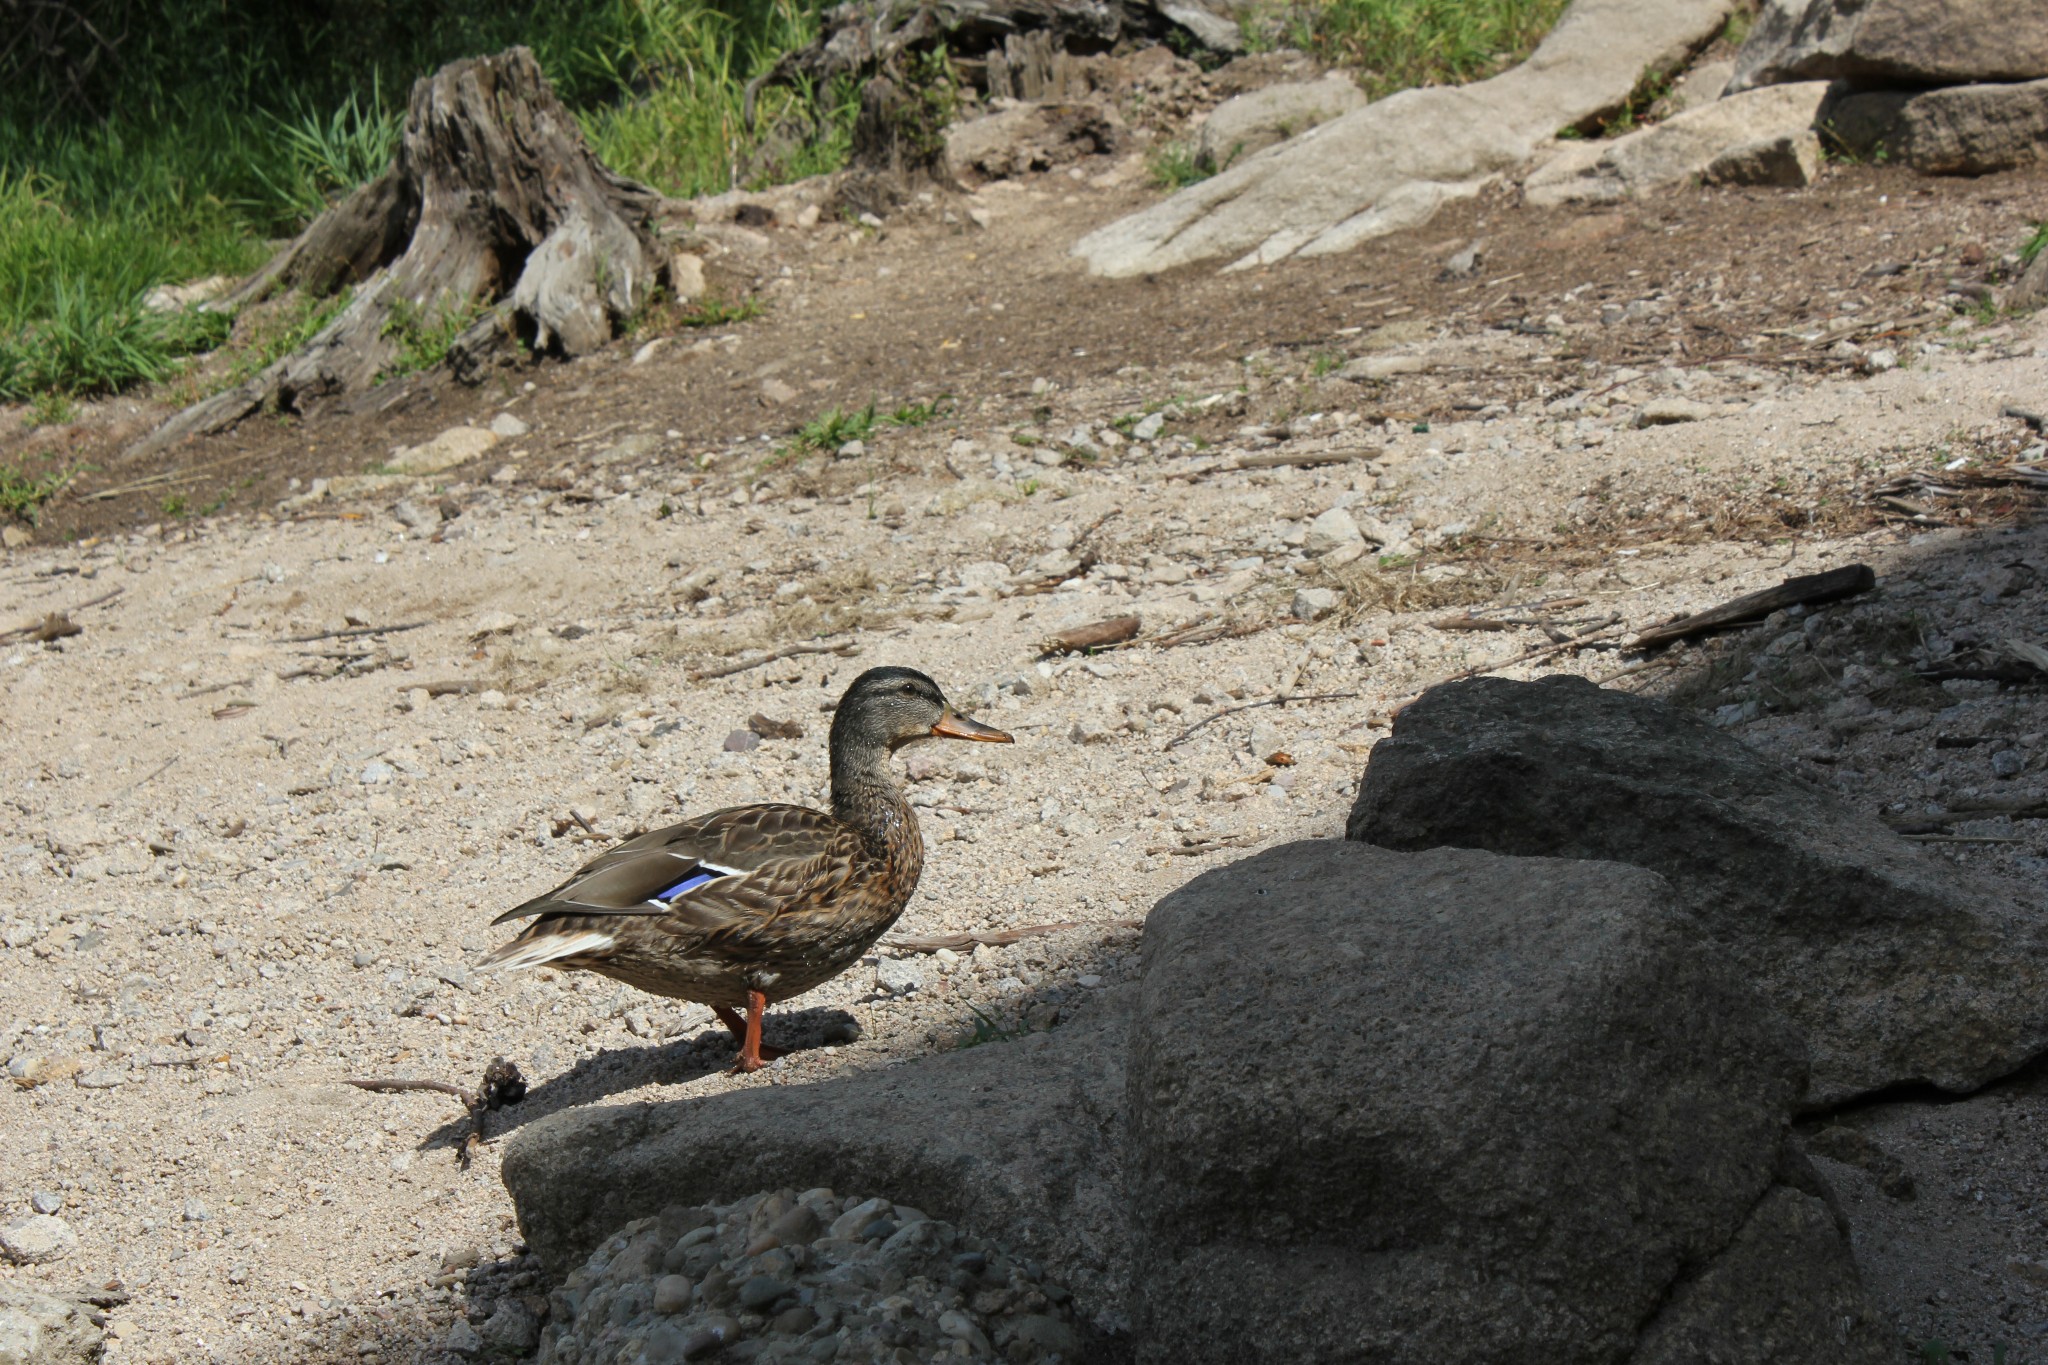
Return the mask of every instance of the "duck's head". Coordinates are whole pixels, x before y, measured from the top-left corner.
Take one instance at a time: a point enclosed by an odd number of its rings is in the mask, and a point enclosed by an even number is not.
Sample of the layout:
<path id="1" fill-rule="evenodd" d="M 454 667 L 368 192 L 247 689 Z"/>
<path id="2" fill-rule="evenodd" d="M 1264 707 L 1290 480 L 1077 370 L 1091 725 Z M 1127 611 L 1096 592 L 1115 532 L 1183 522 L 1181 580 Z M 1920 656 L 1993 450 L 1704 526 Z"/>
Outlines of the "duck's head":
<path id="1" fill-rule="evenodd" d="M 1003 743 L 1014 742 L 1008 733 L 956 714 L 933 679 L 916 670 L 898 667 L 877 667 L 860 674 L 839 701 L 832 728 L 832 747 L 892 751 L 915 741 L 935 737 Z"/>

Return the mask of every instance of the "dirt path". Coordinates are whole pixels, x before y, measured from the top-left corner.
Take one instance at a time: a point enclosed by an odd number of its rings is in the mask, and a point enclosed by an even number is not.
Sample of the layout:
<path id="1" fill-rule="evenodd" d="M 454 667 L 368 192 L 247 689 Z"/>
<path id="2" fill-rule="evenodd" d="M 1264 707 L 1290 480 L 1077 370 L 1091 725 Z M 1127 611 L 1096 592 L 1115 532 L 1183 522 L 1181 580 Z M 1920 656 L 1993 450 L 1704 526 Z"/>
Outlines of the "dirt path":
<path id="1" fill-rule="evenodd" d="M 1915 647 L 2048 634 L 2015 566 L 2044 565 L 2022 495 L 1995 490 L 1944 506 L 1956 530 L 1903 527 L 1868 496 L 1893 473 L 2023 454 L 2036 438 L 1999 409 L 2040 399 L 2045 332 L 2030 320 L 1956 318 L 1943 291 L 2018 240 L 2042 177 L 1930 183 L 1876 168 L 1838 168 L 1810 193 L 1689 192 L 1595 216 L 1528 213 L 1496 198 L 1356 255 L 1256 273 L 1102 284 L 1074 271 L 1063 245 L 1143 196 L 1130 163 L 938 201 L 878 234 L 843 225 L 724 235 L 722 266 L 773 304 L 758 320 L 464 390 L 429 384 L 392 412 L 350 423 L 258 424 L 144 471 L 109 456 L 127 418 L 112 405 L 75 433 L 7 437 L 14 452 L 99 463 L 51 513 L 42 542 L 0 559 L 0 628 L 63 610 L 81 634 L 0 644 L 0 958 L 6 965 L 0 1190 L 8 1219 L 42 1199 L 80 1239 L 69 1258 L 10 1273 L 59 1288 L 120 1282 L 110 1361 L 438 1360 L 454 1320 L 546 1289 L 523 1264 L 490 1144 L 463 1170 L 453 1101 L 350 1090 L 351 1075 L 475 1079 L 493 1055 L 515 1059 L 535 1088 L 491 1133 L 563 1107 L 802 1082 L 921 1055 L 972 1033 L 975 1007 L 1006 1029 L 1052 1027 L 1076 998 L 1124 977 L 1148 906 L 1197 871 L 1276 840 L 1335 836 L 1388 710 L 1432 681 L 1544 646 L 1543 628 L 1453 632 L 1430 624 L 1454 610 L 1516 606 L 1566 632 L 1646 624 L 1802 573 L 1863 559 L 1885 580 L 1810 670 L 1718 646 L 1621 679 L 1683 692 L 1871 808 L 2042 788 L 2044 714 L 2031 693 L 1891 691 Z M 592 852 L 577 815 L 604 836 L 749 798 L 822 799 L 824 708 L 860 667 L 915 664 L 1020 739 L 1014 750 L 913 752 L 932 857 L 902 934 L 1074 924 L 1074 929 L 915 964 L 919 989 L 890 997 L 866 964 L 771 1019 L 787 1061 L 742 1080 L 710 1015 L 583 977 L 476 978 L 464 965 L 498 939 L 487 920 Z M 2044 1318 L 2028 1192 L 1978 1219 L 1982 1273 L 1880 1251 L 1865 1262 L 1909 1332 L 1986 1341 Z M 504 415 L 528 427 L 459 470 L 326 501 L 286 501 L 316 477 L 354 476 L 449 427 Z M 857 453 L 776 458 L 791 429 L 825 411 L 949 396 L 943 418 L 872 431 Z M 1246 630 L 1216 642 L 1042 660 L 1054 631 L 1135 611 L 1148 638 L 1209 624 Z M 2040 825 L 1994 818 L 2018 843 L 1950 846 L 1949 855 L 2039 880 Z M 1517 670 L 1618 675 L 1620 629 Z M 1308 554 L 1340 506 L 1382 545 L 1342 568 Z M 823 633 L 859 646 L 693 682 L 712 667 Z M 225 491 L 234 513 L 197 521 L 163 516 L 168 487 L 196 508 Z M 1476 235 L 1488 243 L 1474 278 L 1439 279 L 1443 259 Z M 754 712 L 803 725 L 802 740 L 739 741 Z M 1907 358 L 1868 376 L 1837 343 Z M 184 470 L 194 476 L 92 501 L 86 494 Z M 2017 776 L 1976 771 L 2011 748 Z M 1305 463 L 1230 471 L 1245 456 Z M 1284 692 L 1318 699 L 1238 711 Z"/>

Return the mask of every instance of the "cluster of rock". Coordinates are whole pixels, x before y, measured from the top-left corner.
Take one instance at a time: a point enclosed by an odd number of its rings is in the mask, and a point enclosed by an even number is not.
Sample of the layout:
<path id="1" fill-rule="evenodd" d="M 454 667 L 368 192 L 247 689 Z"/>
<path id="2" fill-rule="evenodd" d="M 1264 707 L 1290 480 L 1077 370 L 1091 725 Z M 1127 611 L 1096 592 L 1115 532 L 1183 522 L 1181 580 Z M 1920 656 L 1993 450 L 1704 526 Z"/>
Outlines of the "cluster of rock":
<path id="1" fill-rule="evenodd" d="M 1821 116 L 1823 125 L 1845 150 L 1858 155 L 1882 155 L 1925 172 L 1943 174 L 1979 174 L 2034 163 L 2048 150 L 2048 16 L 2035 7 L 1999 4 L 1992 0 L 1769 0 L 1738 57 L 1729 87 L 1730 94 L 1786 82 L 1836 81 L 1836 93 Z"/>
<path id="2" fill-rule="evenodd" d="M 1532 203 L 1607 201 L 1679 181 L 1804 185 L 1816 176 L 1824 144 L 1847 156 L 1897 162 L 1931 174 L 1975 174 L 2008 169 L 2040 160 L 2048 139 L 2048 16 L 1976 0 L 1768 0 L 1733 62 L 1708 63 L 1691 73 L 1679 113 L 1653 126 L 1608 141 L 1562 146 L 1528 176 L 1524 186 Z"/>
<path id="3" fill-rule="evenodd" d="M 691 1359 L 748 1341 L 752 1359 L 800 1362 L 930 1360 L 939 1354 L 1028 1365 L 1083 1359 L 1091 1334 L 1074 1323 L 1067 1291 L 1046 1279 L 1037 1265 L 920 1211 L 879 1198 L 841 1197 L 823 1188 L 760 1194 L 718 1207 L 671 1206 L 656 1216 L 636 1220 L 608 1239 L 550 1297 L 551 1317 L 537 1356 L 538 1365 L 659 1365 Z"/>
<path id="4" fill-rule="evenodd" d="M 683 1249 L 675 1211 L 786 1183 L 888 1191 L 977 1235 L 1003 1238 L 1073 1290 L 1075 1315 L 1138 1360 L 1456 1358 L 1670 1361 L 1707 1359 L 1883 1360 L 1896 1341 L 1864 1294 L 1843 1221 L 1790 1126 L 1799 1115 L 1907 1082 L 1966 1090 L 2008 1073 L 2048 1047 L 2041 936 L 2014 908 L 2010 893 L 1963 876 L 1724 734 L 1660 703 L 1556 678 L 1538 683 L 1474 680 L 1434 689 L 1376 747 L 1345 839 L 1279 846 L 1195 879 L 1147 919 L 1142 977 L 1047 1033 L 811 1086 L 761 1089 L 688 1103 L 563 1113 L 533 1123 L 508 1145 L 503 1171 L 533 1248 L 559 1274 L 600 1246 L 595 1284 L 639 1256 L 634 1282 Z M 731 1257 L 818 1193 L 738 1206 L 703 1267 L 669 1267 L 702 1285 L 715 1256 L 726 1286 L 806 1267 L 750 1264 L 735 1282 Z M 808 1241 L 821 1292 L 835 1270 L 881 1256 L 917 1224 L 875 1203 L 863 1217 L 889 1219 L 888 1236 Z M 943 1323 L 949 1310 L 911 1295 L 903 1311 Z M 759 1330 L 787 1311 L 781 1292 L 760 1304 Z M 641 1303 L 605 1315 L 640 1322 Z"/>

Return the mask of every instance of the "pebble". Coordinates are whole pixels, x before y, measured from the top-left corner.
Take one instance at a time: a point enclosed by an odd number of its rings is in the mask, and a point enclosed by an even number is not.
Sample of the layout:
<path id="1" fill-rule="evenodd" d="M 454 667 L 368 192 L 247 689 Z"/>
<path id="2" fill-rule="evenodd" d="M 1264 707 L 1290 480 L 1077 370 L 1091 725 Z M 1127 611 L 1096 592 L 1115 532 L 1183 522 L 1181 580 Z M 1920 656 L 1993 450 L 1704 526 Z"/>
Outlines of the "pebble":
<path id="1" fill-rule="evenodd" d="M 1090 1340 L 1068 1317 L 1070 1298 L 1032 1263 L 888 1199 L 841 1199 L 828 1189 L 758 1194 L 717 1208 L 673 1207 L 630 1223 L 603 1243 L 554 1293 L 534 1365 L 606 1365 L 730 1358 L 728 1348 L 755 1360 L 788 1362 L 980 1360 L 1036 1365 L 1087 1358 Z M 687 1258 L 698 1278 L 693 1292 L 690 1278 L 655 1267 Z M 766 1232 L 790 1237 L 785 1246 L 749 1254 Z"/>
<path id="2" fill-rule="evenodd" d="M 123 1085 L 127 1078 L 124 1072 L 108 1067 L 103 1067 L 84 1072 L 77 1077 L 76 1083 L 78 1087 L 91 1090 L 110 1089 Z"/>
<path id="3" fill-rule="evenodd" d="M 731 732 L 726 736 L 722 746 L 725 752 L 742 753 L 754 751 L 760 747 L 761 737 L 749 729 L 739 729 Z"/>
<path id="4" fill-rule="evenodd" d="M 923 966 L 914 959 L 884 957 L 877 962 L 875 975 L 878 988 L 894 996 L 909 995 L 925 986 L 925 974 Z"/>
<path id="5" fill-rule="evenodd" d="M 530 425 L 512 413 L 502 412 L 494 416 L 488 428 L 499 437 L 509 439 L 524 436 L 530 431 Z"/>
<path id="6" fill-rule="evenodd" d="M 1132 429 L 1132 434 L 1135 439 L 1148 442 L 1156 439 L 1161 434 L 1167 417 L 1163 411 L 1149 414 L 1137 422 Z"/>
<path id="7" fill-rule="evenodd" d="M 1991 756 L 1990 764 L 1993 774 L 2000 779 L 2010 779 L 2019 776 L 2025 768 L 2025 755 L 2017 748 L 2006 748 L 1996 752 Z"/>
<path id="8" fill-rule="evenodd" d="M 1670 398 L 1647 402 L 1638 414 L 1637 425 L 1641 427 L 1686 423 L 1717 416 L 1721 410 L 1716 406 L 1690 399 Z"/>
<path id="9" fill-rule="evenodd" d="M 209 1220 L 210 1215 L 203 1202 L 195 1198 L 191 1198 L 184 1201 L 182 1209 L 182 1220 L 189 1223 L 201 1223 Z"/>
<path id="10" fill-rule="evenodd" d="M 65 1206 L 62 1196 L 52 1191 L 39 1190 L 32 1193 L 30 1201 L 31 1207 L 37 1214 L 50 1215 L 56 1214 Z"/>
<path id="11" fill-rule="evenodd" d="M 365 765 L 361 772 L 359 780 L 363 785 L 387 785 L 395 781 L 396 771 L 390 764 L 380 761 L 374 761 Z"/>
<path id="12" fill-rule="evenodd" d="M 50 1263 L 67 1257 L 78 1249 L 79 1238 L 64 1220 L 50 1214 L 37 1213 L 0 1228 L 0 1254 L 12 1263 L 29 1265 Z"/>
<path id="13" fill-rule="evenodd" d="M 1339 549 L 1363 544 L 1364 535 L 1351 512 L 1343 507 L 1333 507 L 1318 515 L 1310 524 L 1302 548 L 1310 555 L 1323 555 Z"/>
<path id="14" fill-rule="evenodd" d="M 655 1313 L 674 1314 L 687 1310 L 693 1298 L 694 1287 L 689 1279 L 679 1274 L 666 1274 L 654 1283 L 653 1305 Z"/>
<path id="15" fill-rule="evenodd" d="M 442 1342 L 442 1349 L 458 1356 L 474 1356 L 482 1350 L 483 1344 L 479 1334 L 464 1320 L 458 1319 L 450 1326 Z"/>
<path id="16" fill-rule="evenodd" d="M 394 518 L 402 525 L 410 529 L 422 529 L 438 525 L 440 520 L 438 513 L 427 511 L 408 499 L 402 499 L 392 508 Z"/>
<path id="17" fill-rule="evenodd" d="M 1335 589 L 1323 588 L 1304 588 L 1296 590 L 1290 607 L 1291 615 L 1302 620 L 1317 620 L 1334 612 L 1342 603 L 1342 594 Z"/>
<path id="18" fill-rule="evenodd" d="M 523 1356 L 532 1351 L 539 1336 L 540 1328 L 536 1315 L 517 1299 L 503 1300 L 478 1331 L 484 1345 L 496 1352 Z"/>

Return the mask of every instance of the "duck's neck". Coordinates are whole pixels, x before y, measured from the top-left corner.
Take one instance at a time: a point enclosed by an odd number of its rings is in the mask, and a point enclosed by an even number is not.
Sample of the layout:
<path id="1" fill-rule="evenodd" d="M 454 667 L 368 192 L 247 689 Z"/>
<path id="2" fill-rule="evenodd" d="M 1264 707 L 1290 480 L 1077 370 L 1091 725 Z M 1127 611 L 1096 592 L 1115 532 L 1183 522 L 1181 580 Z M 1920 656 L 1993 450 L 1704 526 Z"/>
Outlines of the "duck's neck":
<path id="1" fill-rule="evenodd" d="M 832 807 L 835 817 L 861 834 L 874 854 L 894 862 L 908 861 L 921 866 L 923 846 L 914 812 L 886 768 L 887 751 L 834 742 L 832 757 Z"/>

